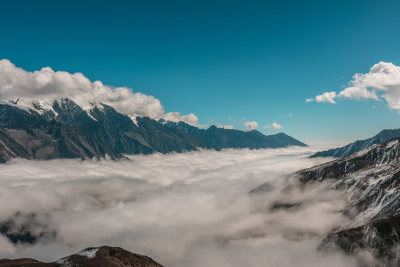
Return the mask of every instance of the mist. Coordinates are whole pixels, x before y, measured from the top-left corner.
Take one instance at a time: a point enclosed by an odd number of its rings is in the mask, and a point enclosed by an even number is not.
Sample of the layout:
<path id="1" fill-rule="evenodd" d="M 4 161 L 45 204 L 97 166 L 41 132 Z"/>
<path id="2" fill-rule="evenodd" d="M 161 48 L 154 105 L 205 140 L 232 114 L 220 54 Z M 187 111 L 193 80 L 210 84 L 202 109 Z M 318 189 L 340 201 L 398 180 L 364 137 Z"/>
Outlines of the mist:
<path id="1" fill-rule="evenodd" d="M 328 233 L 348 223 L 341 215 L 345 198 L 324 184 L 302 188 L 292 173 L 330 159 L 310 159 L 306 157 L 316 150 L 309 148 L 285 148 L 281 149 L 205 151 L 196 152 L 129 156 L 129 160 L 118 161 L 106 160 L 67 160 L 33 161 L 17 159 L 0 166 L 0 228 L 6 225 L 8 236 L 0 235 L 0 258 L 12 258 L 31 257 L 45 261 L 53 261 L 88 247 L 105 245 L 122 247 L 133 252 L 147 255 L 166 266 L 217 266 L 221 267 L 264 266 L 355 266 L 354 260 L 339 253 L 326 254 L 318 250 L 318 246 Z M 266 193 L 249 194 L 250 190 L 267 182 Z M 14 236 L 14 243 L 9 239 Z"/>

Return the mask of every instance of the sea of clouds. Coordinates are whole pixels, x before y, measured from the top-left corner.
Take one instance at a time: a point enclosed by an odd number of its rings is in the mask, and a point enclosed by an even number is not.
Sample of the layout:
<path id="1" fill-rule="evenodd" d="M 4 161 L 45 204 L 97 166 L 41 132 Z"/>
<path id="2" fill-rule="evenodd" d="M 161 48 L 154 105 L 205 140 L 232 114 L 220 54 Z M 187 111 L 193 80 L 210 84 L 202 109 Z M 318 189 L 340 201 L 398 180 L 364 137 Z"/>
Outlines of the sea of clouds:
<path id="1" fill-rule="evenodd" d="M 282 149 L 203 151 L 175 154 L 135 155 L 123 161 L 99 160 L 70 160 L 30 161 L 17 159 L 0 166 L 0 222 L 8 222 L 9 231 L 27 231 L 38 239 L 34 244 L 20 243 L 16 245 L 0 234 L 0 258 L 32 257 L 40 260 L 51 261 L 92 246 L 119 246 L 134 252 L 148 255 L 165 266 L 184 267 L 217 266 L 221 267 L 270 266 L 353 266 L 354 261 L 339 253 L 325 253 L 318 250 L 318 246 L 326 235 L 336 228 L 347 223 L 341 214 L 345 199 L 339 192 L 327 189 L 325 184 L 301 188 L 292 172 L 324 162 L 328 159 L 310 159 L 306 157 L 313 152 L 311 148 L 286 148 Z M 249 191 L 267 181 L 267 192 L 249 195 Z"/>

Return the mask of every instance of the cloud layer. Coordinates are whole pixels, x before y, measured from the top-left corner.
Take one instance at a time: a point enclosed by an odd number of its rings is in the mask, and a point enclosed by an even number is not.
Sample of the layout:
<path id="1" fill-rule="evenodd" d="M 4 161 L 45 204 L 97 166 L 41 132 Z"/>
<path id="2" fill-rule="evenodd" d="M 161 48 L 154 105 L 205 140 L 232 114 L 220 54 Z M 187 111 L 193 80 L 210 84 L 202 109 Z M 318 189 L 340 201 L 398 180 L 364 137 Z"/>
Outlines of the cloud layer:
<path id="1" fill-rule="evenodd" d="M 386 101 L 390 109 L 400 110 L 400 67 L 388 62 L 379 62 L 371 67 L 369 72 L 364 74 L 358 73 L 353 76 L 353 79 L 348 87 L 338 93 L 334 92 L 326 92 L 313 98 L 306 99 L 306 102 L 311 102 L 315 100 L 317 102 L 325 102 L 334 104 L 336 103 L 335 99 L 340 98 L 357 99 L 355 100 L 366 99 L 371 99 L 379 101 L 383 100 Z"/>
<path id="2" fill-rule="evenodd" d="M 112 106 L 122 113 L 132 116 L 136 115 L 143 116 L 147 116 L 156 119 L 162 118 L 173 121 L 183 121 L 193 125 L 198 125 L 198 118 L 195 114 L 182 115 L 178 112 L 165 113 L 164 108 L 159 100 L 152 96 L 133 91 L 131 88 L 123 87 L 114 87 L 105 85 L 100 81 L 91 81 L 81 73 L 70 73 L 63 71 L 54 71 L 49 67 L 45 67 L 38 71 L 29 72 L 17 67 L 7 59 L 2 59 L 0 62 L 0 99 L 13 100 L 17 98 L 41 100 L 53 100 L 57 98 L 66 97 L 70 98 L 77 102 L 81 107 L 88 107 L 91 102 L 102 102 Z"/>
<path id="3" fill-rule="evenodd" d="M 15 160 L 3 166 L 0 175 L 0 223 L 13 222 L 12 231 L 18 232 L 23 224 L 34 235 L 41 236 L 36 244 L 15 246 L 0 234 L 0 258 L 31 257 L 50 261 L 90 246 L 108 245 L 119 246 L 132 251 L 148 255 L 166 266 L 187 267 L 213 266 L 226 267 L 259 266 L 328 266 L 352 266 L 353 261 L 339 254 L 325 255 L 317 251 L 317 246 L 329 231 L 345 222 L 338 211 L 343 208 L 342 198 L 333 191 L 323 189 L 324 185 L 306 190 L 293 189 L 290 193 L 281 190 L 291 184 L 296 189 L 297 179 L 284 176 L 299 169 L 311 166 L 324 160 L 307 158 L 310 148 L 287 148 L 272 150 L 246 150 L 206 151 L 164 155 L 134 156 L 131 161 L 91 161 L 67 160 L 37 161 Z M 269 182 L 269 190 L 266 194 L 249 195 L 248 191 L 265 182 Z M 295 203 L 296 209 L 281 209 L 278 204 Z"/>

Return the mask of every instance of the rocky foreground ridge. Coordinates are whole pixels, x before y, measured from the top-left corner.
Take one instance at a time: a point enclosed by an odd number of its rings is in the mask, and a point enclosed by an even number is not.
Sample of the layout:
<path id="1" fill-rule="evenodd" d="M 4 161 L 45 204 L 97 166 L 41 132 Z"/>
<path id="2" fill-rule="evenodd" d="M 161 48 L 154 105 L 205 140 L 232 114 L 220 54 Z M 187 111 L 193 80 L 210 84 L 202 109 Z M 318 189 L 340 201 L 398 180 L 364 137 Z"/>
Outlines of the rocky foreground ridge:
<path id="1" fill-rule="evenodd" d="M 129 266 L 136 267 L 161 267 L 163 266 L 149 257 L 130 252 L 118 247 L 114 247 L 102 246 L 103 247 L 89 248 L 85 249 L 77 253 L 60 259 L 54 262 L 46 263 L 27 258 L 10 260 L 11 259 L 4 259 L 0 260 L 0 267 L 68 267 L 72 266 L 77 267 L 122 267 L 120 266 L 129 267 Z"/>

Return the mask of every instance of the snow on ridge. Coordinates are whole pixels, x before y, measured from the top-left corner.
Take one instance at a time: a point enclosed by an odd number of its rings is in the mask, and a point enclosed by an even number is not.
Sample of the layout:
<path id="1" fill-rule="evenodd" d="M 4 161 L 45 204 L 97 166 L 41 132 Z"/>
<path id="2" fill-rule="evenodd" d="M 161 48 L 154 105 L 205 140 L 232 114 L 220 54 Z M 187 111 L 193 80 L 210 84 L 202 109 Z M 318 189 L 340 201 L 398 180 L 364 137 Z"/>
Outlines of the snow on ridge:
<path id="1" fill-rule="evenodd" d="M 138 127 L 139 127 L 137 120 L 137 117 L 139 117 L 139 115 L 135 114 L 131 116 L 129 116 L 133 123 Z"/>
<path id="2" fill-rule="evenodd" d="M 94 248 L 90 249 L 85 249 L 77 253 L 76 255 L 85 256 L 90 259 L 95 257 L 97 252 L 100 249 L 98 248 Z"/>
<path id="3" fill-rule="evenodd" d="M 102 103 L 98 102 L 92 102 L 90 103 L 91 107 L 89 108 L 90 110 L 96 108 L 100 110 L 101 111 L 105 110 L 104 109 L 104 105 Z"/>
<path id="4" fill-rule="evenodd" d="M 91 109 L 87 109 L 85 110 L 87 114 L 92 120 L 97 121 L 97 119 L 92 116 L 90 112 L 91 112 Z"/>

